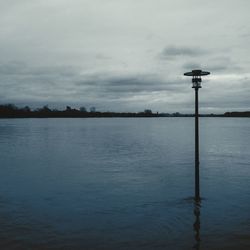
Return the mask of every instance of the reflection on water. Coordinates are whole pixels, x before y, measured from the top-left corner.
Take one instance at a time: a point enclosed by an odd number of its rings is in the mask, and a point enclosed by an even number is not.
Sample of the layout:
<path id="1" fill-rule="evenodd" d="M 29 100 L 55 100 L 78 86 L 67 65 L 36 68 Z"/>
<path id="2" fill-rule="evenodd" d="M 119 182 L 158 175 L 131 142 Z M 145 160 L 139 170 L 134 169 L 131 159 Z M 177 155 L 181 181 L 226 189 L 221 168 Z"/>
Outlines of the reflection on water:
<path id="1" fill-rule="evenodd" d="M 194 209 L 195 221 L 193 225 L 194 232 L 195 238 L 195 244 L 193 248 L 196 250 L 200 250 L 200 244 L 201 240 L 200 235 L 200 215 L 201 201 L 194 201 Z"/>

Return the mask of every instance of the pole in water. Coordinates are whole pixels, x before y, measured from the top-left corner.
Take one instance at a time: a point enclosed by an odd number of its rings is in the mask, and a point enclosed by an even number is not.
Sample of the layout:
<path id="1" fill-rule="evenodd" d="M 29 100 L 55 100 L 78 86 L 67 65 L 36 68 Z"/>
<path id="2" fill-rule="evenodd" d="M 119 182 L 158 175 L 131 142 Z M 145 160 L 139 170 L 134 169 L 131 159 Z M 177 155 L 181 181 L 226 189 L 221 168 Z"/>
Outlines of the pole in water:
<path id="1" fill-rule="evenodd" d="M 186 76 L 192 76 L 192 81 L 193 85 L 192 88 L 194 88 L 195 92 L 195 200 L 198 201 L 200 200 L 200 189 L 199 170 L 199 107 L 198 92 L 200 87 L 201 89 L 201 83 L 202 81 L 201 76 L 209 75 L 211 73 L 209 72 L 208 72 L 200 70 L 192 70 L 192 72 L 188 72 L 183 74 Z"/>

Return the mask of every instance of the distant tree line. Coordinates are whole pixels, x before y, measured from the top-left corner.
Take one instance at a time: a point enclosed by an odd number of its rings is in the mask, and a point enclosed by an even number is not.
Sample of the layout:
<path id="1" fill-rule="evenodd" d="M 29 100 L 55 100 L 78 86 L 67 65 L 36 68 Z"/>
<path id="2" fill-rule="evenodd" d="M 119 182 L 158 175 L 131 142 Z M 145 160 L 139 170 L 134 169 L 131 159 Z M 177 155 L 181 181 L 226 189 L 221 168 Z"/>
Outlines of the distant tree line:
<path id="1" fill-rule="evenodd" d="M 223 115 L 226 117 L 250 117 L 250 111 L 246 111 L 242 112 L 227 112 Z"/>
<path id="2" fill-rule="evenodd" d="M 98 111 L 93 107 L 91 107 L 89 113 L 85 107 L 80 107 L 79 109 L 71 108 L 70 106 L 66 106 L 65 110 L 50 109 L 47 104 L 41 108 L 36 109 L 32 110 L 29 106 L 27 106 L 20 108 L 13 104 L 5 104 L 0 106 L 0 118 L 43 118 L 70 117 L 75 118 L 80 117 L 78 118 L 85 117 L 157 117 L 164 116 L 164 114 L 154 113 L 151 110 L 147 109 L 145 111 L 136 113 L 130 112 L 102 112 Z"/>
<path id="3" fill-rule="evenodd" d="M 80 107 L 79 109 L 71 108 L 70 106 L 66 106 L 65 110 L 50 109 L 47 104 L 41 108 L 36 109 L 32 110 L 29 106 L 22 107 L 20 108 L 13 104 L 5 104 L 0 106 L 0 118 L 65 118 L 80 118 L 103 117 L 193 117 L 195 114 L 182 114 L 178 112 L 174 113 L 157 113 L 159 112 L 154 113 L 151 109 L 146 109 L 142 112 L 110 112 L 108 111 L 104 112 L 96 111 L 94 107 L 91 107 L 89 112 L 85 107 Z M 200 117 L 250 117 L 250 110 L 245 112 L 227 112 L 223 114 L 201 114 Z"/>

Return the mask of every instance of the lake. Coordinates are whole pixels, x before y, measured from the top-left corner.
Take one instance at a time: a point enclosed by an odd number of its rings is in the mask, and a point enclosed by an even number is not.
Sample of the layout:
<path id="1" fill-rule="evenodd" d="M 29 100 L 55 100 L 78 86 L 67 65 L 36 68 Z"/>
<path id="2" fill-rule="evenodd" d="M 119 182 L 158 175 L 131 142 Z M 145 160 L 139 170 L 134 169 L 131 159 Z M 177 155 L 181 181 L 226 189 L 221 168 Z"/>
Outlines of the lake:
<path id="1" fill-rule="evenodd" d="M 195 204 L 192 198 L 194 194 L 194 118 L 118 118 L 66 119 L 0 119 L 0 126 L 0 249 L 166 249 L 170 250 L 185 249 L 250 249 L 250 118 L 200 118 L 200 150 L 201 204 Z"/>

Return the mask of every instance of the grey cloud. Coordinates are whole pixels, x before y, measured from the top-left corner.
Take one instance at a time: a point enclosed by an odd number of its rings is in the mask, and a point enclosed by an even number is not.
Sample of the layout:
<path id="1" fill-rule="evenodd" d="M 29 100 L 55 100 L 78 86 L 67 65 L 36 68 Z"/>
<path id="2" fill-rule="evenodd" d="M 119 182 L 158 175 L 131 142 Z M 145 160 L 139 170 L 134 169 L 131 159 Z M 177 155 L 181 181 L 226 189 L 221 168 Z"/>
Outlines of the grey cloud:
<path id="1" fill-rule="evenodd" d="M 207 60 L 206 65 L 204 65 L 207 69 L 207 70 L 217 74 L 228 72 L 233 73 L 240 73 L 242 70 L 243 69 L 240 64 L 236 63 L 231 57 L 227 56 L 223 57 L 212 57 Z"/>
<path id="2" fill-rule="evenodd" d="M 68 66 L 55 66 L 51 67 L 47 66 L 31 66 L 26 64 L 22 62 L 10 62 L 6 63 L 1 63 L 0 66 L 0 75 L 7 75 L 12 76 L 16 75 L 21 76 L 35 76 L 33 77 L 50 76 L 54 75 L 56 76 L 60 75 L 65 77 L 66 76 L 73 76 L 77 72 L 75 68 Z"/>
<path id="3" fill-rule="evenodd" d="M 181 86 L 184 83 L 178 79 L 172 80 L 166 80 L 162 79 L 158 76 L 154 75 L 146 75 L 124 76 L 114 76 L 110 75 L 108 76 L 104 74 L 102 75 L 96 74 L 98 75 L 85 76 L 82 80 L 75 82 L 76 86 L 84 88 L 87 91 L 92 91 L 101 93 L 105 93 L 111 95 L 123 95 L 143 93 L 147 93 L 161 91 L 167 91 L 169 92 L 178 90 Z"/>
<path id="4" fill-rule="evenodd" d="M 0 65 L 0 83 L 2 94 L 1 102 L 8 102 L 20 103 L 31 102 L 43 103 L 62 102 L 63 99 L 65 103 L 84 100 L 90 103 L 91 101 L 98 103 L 102 101 L 104 105 L 112 100 L 120 100 L 123 106 L 127 99 L 137 96 L 149 98 L 150 95 L 155 92 L 169 94 L 176 91 L 181 92 L 183 91 L 181 87 L 183 83 L 180 79 L 165 79 L 155 74 L 122 74 L 107 72 L 102 72 L 83 74 L 80 69 L 63 66 L 61 67 L 50 67 L 28 66 L 24 63 L 19 63 L 14 62 Z"/>
<path id="5" fill-rule="evenodd" d="M 201 64 L 190 62 L 186 62 L 188 63 L 184 63 L 182 67 L 183 67 L 184 70 L 189 71 L 193 70 L 194 69 L 201 69 L 201 67 L 202 69 Z"/>
<path id="6" fill-rule="evenodd" d="M 190 71 L 196 69 L 201 69 L 209 71 L 215 73 L 216 71 L 216 73 L 220 72 L 224 72 L 229 69 L 229 65 L 227 64 L 221 64 L 218 62 L 207 63 L 203 65 L 202 64 L 194 63 L 190 62 L 192 63 L 187 62 L 182 65 L 183 70 Z"/>
<path id="7" fill-rule="evenodd" d="M 213 73 L 214 74 L 218 74 L 228 72 L 240 72 L 242 69 L 242 67 L 234 61 L 231 57 L 227 56 L 215 56 L 217 57 L 212 56 L 210 57 L 209 57 L 205 60 L 199 60 L 203 62 L 201 63 L 196 63 L 192 61 L 189 61 L 183 64 L 182 67 L 184 70 L 201 69 L 207 70 Z"/>
<path id="8" fill-rule="evenodd" d="M 180 46 L 167 46 L 169 47 L 164 48 L 162 52 L 160 53 L 160 57 L 164 59 L 171 58 L 173 58 L 182 56 L 186 57 L 185 56 L 189 57 L 192 56 L 200 56 L 208 53 L 204 50 L 198 47 L 194 47 Z"/>
<path id="9" fill-rule="evenodd" d="M 49 98 L 57 98 L 61 95 L 62 97 L 66 91 L 70 92 L 70 87 L 68 86 L 72 80 L 77 76 L 75 69 L 68 67 L 50 67 L 28 66 L 24 63 L 18 62 L 12 62 L 4 64 L 0 64 L 0 79 L 1 93 L 4 95 L 1 99 L 2 102 L 19 101 L 32 100 L 37 101 L 41 99 L 45 100 Z"/>

